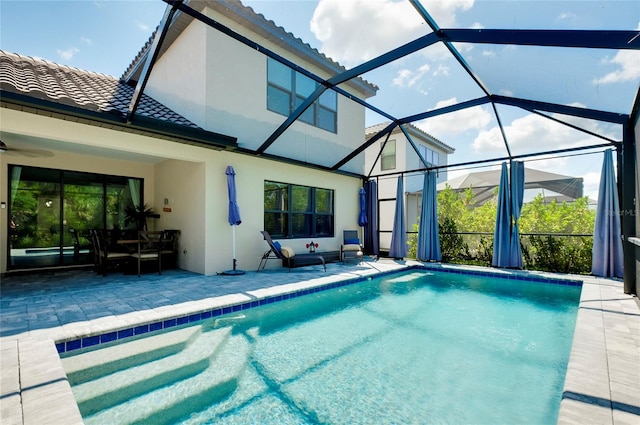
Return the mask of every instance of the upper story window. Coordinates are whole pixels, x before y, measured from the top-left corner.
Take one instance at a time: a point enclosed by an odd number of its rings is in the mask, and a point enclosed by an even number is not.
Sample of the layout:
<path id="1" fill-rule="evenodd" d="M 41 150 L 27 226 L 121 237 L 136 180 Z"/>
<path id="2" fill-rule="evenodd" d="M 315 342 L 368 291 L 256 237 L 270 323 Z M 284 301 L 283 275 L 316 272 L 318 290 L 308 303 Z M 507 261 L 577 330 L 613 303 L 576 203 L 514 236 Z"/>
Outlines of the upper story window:
<path id="1" fill-rule="evenodd" d="M 439 164 L 439 154 L 423 145 L 419 145 L 419 149 L 420 155 L 424 158 L 427 163 L 431 164 L 431 166 L 438 166 Z"/>
<path id="2" fill-rule="evenodd" d="M 318 85 L 315 81 L 272 59 L 267 57 L 267 108 L 271 111 L 288 116 L 315 90 Z M 299 120 L 312 125 L 334 133 L 337 133 L 337 93 L 332 90 L 327 90 L 300 116 Z"/>
<path id="3" fill-rule="evenodd" d="M 396 167 L 396 140 L 388 140 L 385 145 L 384 141 L 381 156 L 381 171 L 390 170 L 394 170 Z"/>

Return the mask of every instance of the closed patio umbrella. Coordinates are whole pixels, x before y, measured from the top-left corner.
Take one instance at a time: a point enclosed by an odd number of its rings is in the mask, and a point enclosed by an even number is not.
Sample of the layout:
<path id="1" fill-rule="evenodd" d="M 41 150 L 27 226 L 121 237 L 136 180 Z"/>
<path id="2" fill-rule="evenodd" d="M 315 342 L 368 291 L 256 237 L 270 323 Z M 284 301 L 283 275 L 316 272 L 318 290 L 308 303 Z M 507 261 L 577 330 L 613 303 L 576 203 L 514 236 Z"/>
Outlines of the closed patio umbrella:
<path id="1" fill-rule="evenodd" d="M 404 209 L 404 200 L 403 177 L 401 174 L 398 178 L 395 213 L 389 255 L 392 258 L 405 258 L 407 250 L 406 237 L 406 225 Z"/>
<path id="2" fill-rule="evenodd" d="M 421 210 L 418 237 L 417 254 L 417 259 L 425 261 L 441 261 L 442 258 L 439 237 L 439 231 L 437 209 L 436 176 L 431 171 L 427 171 L 424 175 Z"/>
<path id="3" fill-rule="evenodd" d="M 511 234 L 511 246 L 510 267 L 522 269 L 523 267 L 522 251 L 520 243 L 519 224 L 519 220 L 523 203 L 525 178 L 524 175 L 525 169 L 523 161 L 513 161 L 511 165 L 511 212 L 513 219 L 513 224 Z"/>
<path id="4" fill-rule="evenodd" d="M 623 258 L 619 202 L 611 150 L 609 149 L 604 152 L 604 157 L 599 190 L 595 224 L 594 229 L 592 257 L 592 275 L 607 277 L 623 277 Z"/>
<path id="5" fill-rule="evenodd" d="M 509 267 L 511 252 L 510 246 L 511 240 L 511 218 L 509 194 L 508 172 L 506 162 L 502 162 L 502 167 L 498 198 L 493 250 L 492 266 L 497 267 Z"/>
<path id="6" fill-rule="evenodd" d="M 239 208 L 237 201 L 237 194 L 235 180 L 235 172 L 232 166 L 228 166 L 225 173 L 227 176 L 227 184 L 229 204 L 228 211 L 228 222 L 232 227 L 233 239 L 232 243 L 233 257 L 233 269 L 225 271 L 221 274 L 228 275 L 240 275 L 245 273 L 244 271 L 236 269 L 236 251 L 235 228 L 237 225 L 241 224 L 241 220 Z"/>

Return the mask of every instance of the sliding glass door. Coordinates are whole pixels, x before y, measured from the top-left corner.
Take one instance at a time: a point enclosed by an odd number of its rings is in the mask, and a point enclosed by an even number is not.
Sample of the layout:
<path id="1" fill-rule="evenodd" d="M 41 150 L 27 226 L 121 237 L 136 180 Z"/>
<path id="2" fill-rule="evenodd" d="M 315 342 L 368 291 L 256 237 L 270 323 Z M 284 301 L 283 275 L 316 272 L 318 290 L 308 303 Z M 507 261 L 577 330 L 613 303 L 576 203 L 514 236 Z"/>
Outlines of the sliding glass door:
<path id="1" fill-rule="evenodd" d="M 9 210 L 9 257 L 8 266 L 9 270 L 88 264 L 93 262 L 92 248 L 89 233 L 89 229 L 126 229 L 124 213 L 126 208 L 142 201 L 142 180 L 127 177 L 19 166 L 9 166 L 10 199 Z"/>

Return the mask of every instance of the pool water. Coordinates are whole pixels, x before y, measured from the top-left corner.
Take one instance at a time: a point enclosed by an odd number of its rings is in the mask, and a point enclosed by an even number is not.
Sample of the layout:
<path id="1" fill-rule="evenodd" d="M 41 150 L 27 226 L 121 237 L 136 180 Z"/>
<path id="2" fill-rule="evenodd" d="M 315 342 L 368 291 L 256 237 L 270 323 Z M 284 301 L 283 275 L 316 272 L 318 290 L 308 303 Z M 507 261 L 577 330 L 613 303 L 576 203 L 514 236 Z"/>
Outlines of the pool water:
<path id="1" fill-rule="evenodd" d="M 401 423 L 556 424 L 580 295 L 580 287 L 417 270 L 398 275 L 392 275 L 222 316 L 186 328 L 62 358 L 86 424 L 164 423 L 171 424 L 397 424 Z"/>

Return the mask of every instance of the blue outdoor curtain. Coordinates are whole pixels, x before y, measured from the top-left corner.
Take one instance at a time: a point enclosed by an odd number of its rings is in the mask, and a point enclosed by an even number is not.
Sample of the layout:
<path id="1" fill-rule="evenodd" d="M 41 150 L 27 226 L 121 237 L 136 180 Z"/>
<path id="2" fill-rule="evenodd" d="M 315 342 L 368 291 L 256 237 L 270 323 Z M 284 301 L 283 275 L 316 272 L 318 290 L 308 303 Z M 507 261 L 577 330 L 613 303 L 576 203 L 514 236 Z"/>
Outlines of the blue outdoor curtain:
<path id="1" fill-rule="evenodd" d="M 609 149 L 604 152 L 604 157 L 599 190 L 595 224 L 594 229 L 592 257 L 592 275 L 607 277 L 623 277 L 623 257 L 619 203 L 616 182 L 613 165 L 612 153 Z"/>
<path id="2" fill-rule="evenodd" d="M 497 267 L 510 267 L 511 249 L 511 206 L 509 194 L 508 174 L 506 162 L 502 162 L 502 167 L 498 198 L 493 250 L 492 266 Z"/>
<path id="3" fill-rule="evenodd" d="M 366 196 L 366 192 L 364 187 L 359 189 L 359 198 L 360 212 L 358 218 L 358 224 L 362 229 L 362 236 L 361 245 L 364 241 L 364 226 L 367 225 L 368 219 L 367 219 Z"/>
<path id="4" fill-rule="evenodd" d="M 436 176 L 433 172 L 429 171 L 424 174 L 421 211 L 418 236 L 417 255 L 417 259 L 425 261 L 441 261 L 442 258 L 439 237 L 439 232 L 437 208 Z"/>
<path id="5" fill-rule="evenodd" d="M 391 244 L 389 254 L 390 258 L 405 258 L 407 251 L 406 224 L 404 209 L 404 192 L 403 177 L 401 174 L 398 179 L 396 198 L 396 203 L 392 234 L 391 239 Z"/>
<path id="6" fill-rule="evenodd" d="M 379 255 L 378 222 L 378 211 L 377 184 L 375 180 L 370 180 L 365 183 L 366 201 L 367 223 L 364 227 L 365 233 L 364 242 L 363 240 L 365 253 L 371 255 Z"/>
<path id="7" fill-rule="evenodd" d="M 519 224 L 519 220 L 522 208 L 524 195 L 525 177 L 525 171 L 524 162 L 520 161 L 513 161 L 511 164 L 511 213 L 513 220 L 511 232 L 511 239 L 510 246 L 511 250 L 510 263 L 510 267 L 522 269 L 523 267 L 522 251 L 520 243 Z"/>

